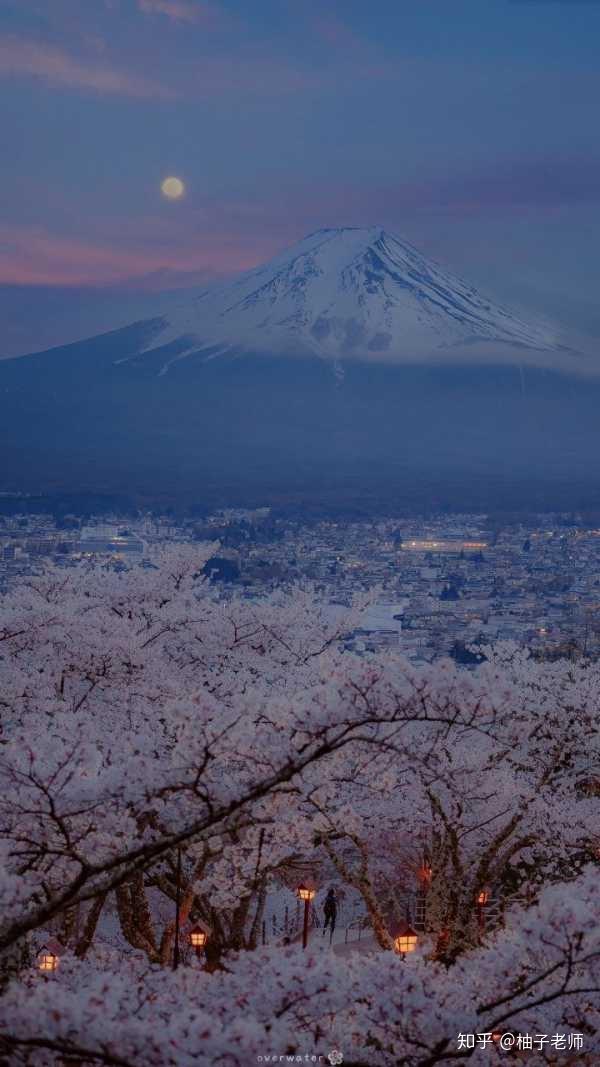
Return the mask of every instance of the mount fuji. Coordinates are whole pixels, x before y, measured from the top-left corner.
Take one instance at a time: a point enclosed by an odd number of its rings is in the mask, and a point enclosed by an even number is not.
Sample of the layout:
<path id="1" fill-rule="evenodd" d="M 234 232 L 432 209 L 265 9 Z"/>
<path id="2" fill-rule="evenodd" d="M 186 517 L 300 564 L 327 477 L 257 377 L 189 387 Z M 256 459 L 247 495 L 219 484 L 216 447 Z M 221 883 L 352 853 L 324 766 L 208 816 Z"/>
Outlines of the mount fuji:
<path id="1" fill-rule="evenodd" d="M 569 348 L 557 327 L 509 312 L 380 228 L 320 230 L 266 264 L 226 284 L 158 303 L 153 317 L 84 341 L 28 356 L 0 361 L 0 490 L 120 492 L 148 501 L 231 502 L 324 500 L 328 505 L 422 507 L 576 506 L 600 497 L 596 458 L 599 447 L 600 375 L 591 358 Z"/>
<path id="2" fill-rule="evenodd" d="M 381 228 L 320 229 L 267 264 L 219 288 L 204 291 L 172 309 L 160 324 L 152 347 L 176 341 L 180 348 L 177 358 L 204 352 L 211 357 L 235 350 L 313 356 L 336 361 L 351 359 L 411 362 L 416 359 L 481 358 L 510 359 L 517 352 L 521 361 L 547 363 L 549 354 L 563 351 L 553 327 L 523 320 L 479 295 L 477 291 L 425 258 L 418 251 Z M 160 372 L 168 371 L 167 361 Z"/>

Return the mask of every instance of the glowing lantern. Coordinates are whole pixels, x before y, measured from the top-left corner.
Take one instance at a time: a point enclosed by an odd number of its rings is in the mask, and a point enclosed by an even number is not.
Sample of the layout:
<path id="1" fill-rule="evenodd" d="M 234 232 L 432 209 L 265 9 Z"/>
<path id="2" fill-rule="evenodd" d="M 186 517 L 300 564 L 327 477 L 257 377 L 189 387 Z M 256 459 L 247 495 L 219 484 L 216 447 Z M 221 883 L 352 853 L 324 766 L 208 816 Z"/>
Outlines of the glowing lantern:
<path id="1" fill-rule="evenodd" d="M 485 932 L 485 908 L 490 899 L 490 889 L 484 888 L 477 893 L 476 898 L 478 922 L 480 933 L 483 936 Z"/>
<path id="2" fill-rule="evenodd" d="M 38 966 L 40 971 L 47 972 L 55 972 L 59 963 L 59 956 L 51 951 L 43 951 L 40 956 Z"/>
<path id="3" fill-rule="evenodd" d="M 400 929 L 394 938 L 394 946 L 396 951 L 403 956 L 414 951 L 416 949 L 418 941 L 418 935 L 408 924 L 404 924 Z"/>
<path id="4" fill-rule="evenodd" d="M 307 887 L 301 884 L 298 888 L 297 892 L 300 899 L 306 902 L 310 902 L 314 898 L 316 891 L 314 888 Z"/>
<path id="5" fill-rule="evenodd" d="M 189 933 L 189 941 L 192 947 L 199 951 L 205 946 L 207 939 L 207 934 L 200 926 L 194 926 Z"/>
<path id="6" fill-rule="evenodd" d="M 418 869 L 418 879 L 424 889 L 427 889 L 432 879 L 432 868 L 430 864 L 425 861 Z"/>

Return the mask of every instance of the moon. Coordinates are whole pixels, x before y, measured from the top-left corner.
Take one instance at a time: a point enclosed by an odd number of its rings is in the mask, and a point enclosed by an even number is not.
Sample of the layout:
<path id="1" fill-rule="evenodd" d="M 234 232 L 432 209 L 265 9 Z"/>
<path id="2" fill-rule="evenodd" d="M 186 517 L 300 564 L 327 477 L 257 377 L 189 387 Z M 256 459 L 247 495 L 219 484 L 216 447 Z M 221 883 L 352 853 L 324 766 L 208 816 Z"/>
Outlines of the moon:
<path id="1" fill-rule="evenodd" d="M 173 176 L 169 176 L 163 180 L 161 187 L 161 191 L 166 198 L 172 200 L 176 200 L 182 197 L 185 192 L 185 187 L 183 181 L 177 177 Z"/>

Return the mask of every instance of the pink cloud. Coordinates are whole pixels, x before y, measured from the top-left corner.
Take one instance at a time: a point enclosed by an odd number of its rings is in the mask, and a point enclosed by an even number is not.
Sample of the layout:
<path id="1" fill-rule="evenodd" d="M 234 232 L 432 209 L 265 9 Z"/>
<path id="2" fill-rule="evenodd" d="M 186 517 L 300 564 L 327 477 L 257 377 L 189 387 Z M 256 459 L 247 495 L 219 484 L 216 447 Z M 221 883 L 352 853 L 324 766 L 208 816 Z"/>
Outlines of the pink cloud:
<path id="1" fill-rule="evenodd" d="M 552 213 L 565 206 L 597 202 L 600 161 L 580 159 L 574 167 L 569 160 L 507 161 L 491 170 L 472 171 L 463 175 L 429 177 L 418 181 L 374 185 L 370 183 L 286 181 L 245 198 L 191 197 L 175 211 L 165 205 L 151 207 L 147 214 L 137 213 L 111 218 L 81 213 L 82 231 L 75 237 L 39 226 L 0 225 L 0 282 L 21 284 L 82 285 L 110 285 L 138 279 L 142 288 L 167 288 L 194 282 L 230 274 L 258 265 L 308 233 L 322 226 L 383 224 L 402 233 L 406 225 L 414 231 L 415 220 L 461 219 L 488 214 L 492 217 Z M 32 202 L 43 198 L 33 187 L 28 193 Z"/>
<path id="2" fill-rule="evenodd" d="M 142 98 L 159 97 L 169 99 L 176 95 L 171 89 L 135 75 L 116 70 L 106 65 L 90 64 L 71 55 L 59 47 L 46 43 L 26 40 L 10 36 L 0 37 L 0 76 L 11 77 L 32 77 L 41 79 L 54 87 L 73 88 L 85 88 L 101 93 L 125 95 Z"/>
<path id="3" fill-rule="evenodd" d="M 254 266 L 272 254 L 273 248 L 269 245 L 262 247 L 258 241 L 214 234 L 185 241 L 174 236 L 170 244 L 165 241 L 159 227 L 154 242 L 147 223 L 143 236 L 130 235 L 126 246 L 122 246 L 115 240 L 109 244 L 89 238 L 79 239 L 53 233 L 42 227 L 0 226 L 0 284 L 63 285 L 107 285 L 133 279 L 148 279 L 148 288 L 156 288 L 156 275 L 163 274 L 166 289 L 180 283 L 169 278 L 170 272 L 176 272 L 179 279 L 190 273 L 208 278 L 231 274 Z M 113 227 L 118 230 L 118 220 Z"/>

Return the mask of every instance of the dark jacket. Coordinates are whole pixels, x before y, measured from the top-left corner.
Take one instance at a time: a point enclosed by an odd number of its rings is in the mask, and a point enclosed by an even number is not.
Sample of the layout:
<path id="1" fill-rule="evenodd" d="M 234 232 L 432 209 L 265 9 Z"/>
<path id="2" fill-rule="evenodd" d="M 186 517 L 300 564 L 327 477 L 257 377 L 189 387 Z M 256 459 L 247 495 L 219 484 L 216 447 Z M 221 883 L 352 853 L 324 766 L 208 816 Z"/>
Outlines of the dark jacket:
<path id="1" fill-rule="evenodd" d="M 324 903 L 324 912 L 325 918 L 335 918 L 337 911 L 337 900 L 334 893 L 330 891 L 327 896 Z"/>

